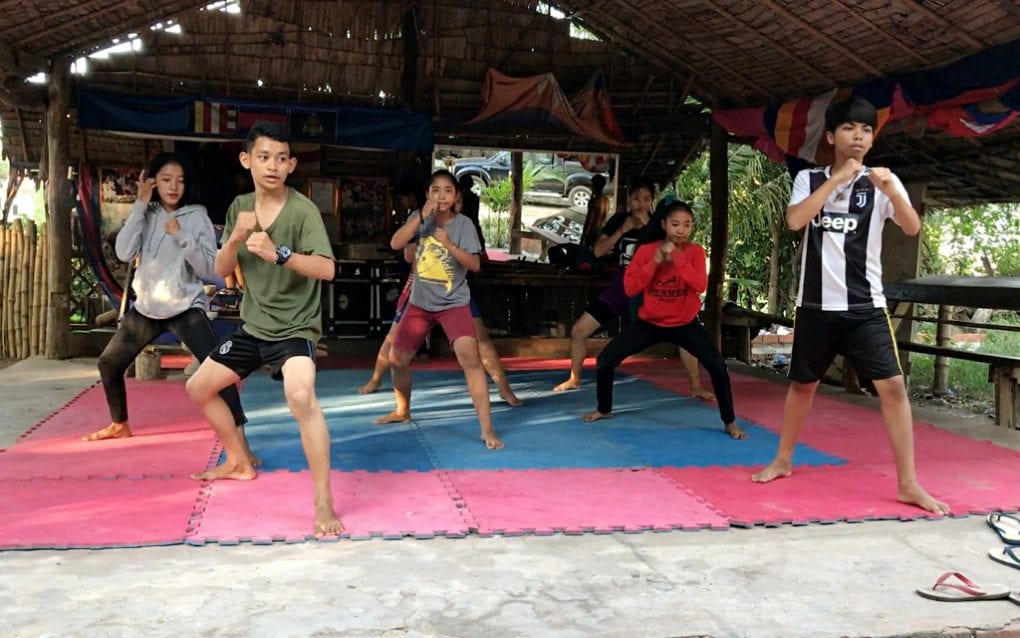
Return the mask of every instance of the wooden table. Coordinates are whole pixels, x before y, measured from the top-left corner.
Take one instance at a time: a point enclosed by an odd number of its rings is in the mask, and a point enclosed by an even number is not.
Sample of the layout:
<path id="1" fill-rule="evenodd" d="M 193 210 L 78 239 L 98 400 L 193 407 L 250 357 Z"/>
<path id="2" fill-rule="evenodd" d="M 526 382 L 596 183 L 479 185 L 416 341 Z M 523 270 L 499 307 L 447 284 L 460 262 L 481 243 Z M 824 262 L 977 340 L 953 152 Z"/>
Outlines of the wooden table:
<path id="1" fill-rule="evenodd" d="M 938 336 L 936 345 L 914 343 L 905 332 L 896 337 L 901 350 L 936 355 L 936 375 L 947 366 L 945 358 L 958 358 L 981 362 L 989 365 L 989 382 L 994 383 L 996 425 L 1015 428 L 1020 424 L 1020 358 L 1016 357 L 958 350 L 947 346 L 946 327 L 951 324 L 978 327 L 983 325 L 947 321 L 947 306 L 953 306 L 1020 311 L 1020 277 L 968 277 L 939 275 L 906 280 L 885 285 L 884 290 L 887 299 L 893 303 L 894 326 L 898 328 L 903 319 L 912 320 L 912 306 L 917 303 L 938 305 Z M 993 325 L 986 329 L 996 329 Z"/>

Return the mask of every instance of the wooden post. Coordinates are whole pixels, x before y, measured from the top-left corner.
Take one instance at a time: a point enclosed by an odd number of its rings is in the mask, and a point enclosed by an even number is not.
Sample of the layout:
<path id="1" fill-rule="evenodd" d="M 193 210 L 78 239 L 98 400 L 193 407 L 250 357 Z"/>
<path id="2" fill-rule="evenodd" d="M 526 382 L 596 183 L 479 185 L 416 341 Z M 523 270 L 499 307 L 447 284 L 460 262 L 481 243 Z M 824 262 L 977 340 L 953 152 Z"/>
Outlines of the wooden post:
<path id="1" fill-rule="evenodd" d="M 906 236 L 895 223 L 886 223 L 883 229 L 883 247 L 881 259 L 883 271 L 883 284 L 917 277 L 920 271 L 921 239 L 924 230 L 923 226 L 926 194 L 926 183 L 912 182 L 905 185 L 910 201 L 921 217 L 923 227 L 916 237 Z M 913 341 L 915 328 L 914 322 L 909 319 L 899 320 L 894 331 L 895 338 L 900 341 Z M 910 352 L 900 350 L 900 362 L 904 375 L 908 378 L 911 371 Z M 907 313 L 912 313 L 914 308 L 910 307 Z"/>
<path id="2" fill-rule="evenodd" d="M 950 368 L 949 358 L 937 354 L 934 361 L 934 370 L 932 386 L 932 393 L 936 396 L 942 396 L 948 393 L 948 380 Z M 938 308 L 936 335 L 936 345 L 940 347 L 948 347 L 950 343 L 950 326 L 945 322 L 949 319 L 951 307 L 940 304 Z"/>
<path id="3" fill-rule="evenodd" d="M 995 410 L 995 421 L 996 425 L 1014 429 L 1020 427 L 1020 370 L 1012 366 L 993 366 L 989 367 L 989 381 L 994 384 Z"/>
<path id="4" fill-rule="evenodd" d="M 522 226 L 523 192 L 523 153 L 519 151 L 511 151 L 512 196 L 508 234 L 509 238 L 509 254 L 519 254 L 521 249 L 520 233 Z"/>
<path id="5" fill-rule="evenodd" d="M 70 60 L 63 58 L 51 59 L 48 88 L 49 100 L 46 112 L 46 134 L 48 155 L 46 189 L 49 274 L 45 357 L 52 360 L 70 357 L 70 333 L 71 225 L 72 190 L 68 175 L 68 168 L 70 164 L 70 146 L 68 117 L 70 102 Z"/>
<path id="6" fill-rule="evenodd" d="M 419 4 L 413 2 L 408 4 L 401 18 L 401 30 L 403 46 L 403 66 L 401 73 L 399 102 L 404 108 L 412 109 L 416 107 L 418 67 L 418 32 L 416 24 L 416 9 Z"/>
<path id="7" fill-rule="evenodd" d="M 711 231 L 710 262 L 705 306 L 706 326 L 710 338 L 720 352 L 722 347 L 721 313 L 728 240 L 728 133 L 713 120 L 711 125 L 710 144 L 710 170 L 712 221 Z"/>

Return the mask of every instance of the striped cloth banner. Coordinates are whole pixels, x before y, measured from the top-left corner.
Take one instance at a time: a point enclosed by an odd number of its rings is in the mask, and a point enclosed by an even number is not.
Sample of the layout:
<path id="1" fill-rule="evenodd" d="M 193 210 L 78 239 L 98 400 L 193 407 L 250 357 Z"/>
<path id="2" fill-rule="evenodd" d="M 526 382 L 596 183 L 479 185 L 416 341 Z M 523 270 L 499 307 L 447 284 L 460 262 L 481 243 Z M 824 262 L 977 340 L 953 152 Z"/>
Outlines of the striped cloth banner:
<path id="1" fill-rule="evenodd" d="M 219 102 L 195 101 L 194 106 L 194 132 L 202 134 L 216 134 L 233 133 L 237 131 L 237 109 L 236 105 Z"/>

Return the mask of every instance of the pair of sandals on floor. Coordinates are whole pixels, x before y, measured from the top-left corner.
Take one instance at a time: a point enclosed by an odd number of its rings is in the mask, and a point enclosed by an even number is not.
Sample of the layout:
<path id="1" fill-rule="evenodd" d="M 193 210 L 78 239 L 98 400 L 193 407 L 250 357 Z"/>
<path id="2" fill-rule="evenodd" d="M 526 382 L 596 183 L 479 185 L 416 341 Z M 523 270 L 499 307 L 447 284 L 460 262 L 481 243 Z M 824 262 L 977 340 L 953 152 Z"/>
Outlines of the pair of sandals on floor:
<path id="1" fill-rule="evenodd" d="M 931 588 L 920 588 L 916 590 L 919 595 L 934 600 L 946 602 L 953 602 L 987 600 L 1008 600 L 1020 605 L 1020 591 L 1012 590 L 1008 586 L 999 584 L 977 584 L 959 572 L 945 572 Z M 989 527 L 996 532 L 1006 545 L 1000 548 L 989 549 L 989 557 L 998 562 L 1020 570 L 1020 517 L 1002 513 L 994 513 L 987 516 L 986 521 Z"/>

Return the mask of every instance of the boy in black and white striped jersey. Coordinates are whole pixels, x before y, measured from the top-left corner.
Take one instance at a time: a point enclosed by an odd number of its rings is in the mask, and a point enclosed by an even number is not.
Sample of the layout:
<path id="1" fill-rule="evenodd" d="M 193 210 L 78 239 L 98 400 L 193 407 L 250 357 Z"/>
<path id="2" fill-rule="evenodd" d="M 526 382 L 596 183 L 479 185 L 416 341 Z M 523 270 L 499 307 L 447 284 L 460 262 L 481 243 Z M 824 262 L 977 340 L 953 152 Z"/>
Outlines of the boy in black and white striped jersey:
<path id="1" fill-rule="evenodd" d="M 751 478 L 762 483 L 791 475 L 797 436 L 812 403 L 819 381 L 838 353 L 850 360 L 861 377 L 874 381 L 898 471 L 898 500 L 938 514 L 949 514 L 948 506 L 932 497 L 917 481 L 914 457 L 913 425 L 910 405 L 883 293 L 881 260 L 883 223 L 889 218 L 911 237 L 919 232 L 922 224 L 900 180 L 887 168 L 865 167 L 862 160 L 873 144 L 877 115 L 874 106 L 859 97 L 831 105 L 826 113 L 826 139 L 834 146 L 835 158 L 831 166 L 799 172 L 795 179 L 786 221 L 792 230 L 805 229 L 789 386 L 777 453 L 771 463 Z"/>

